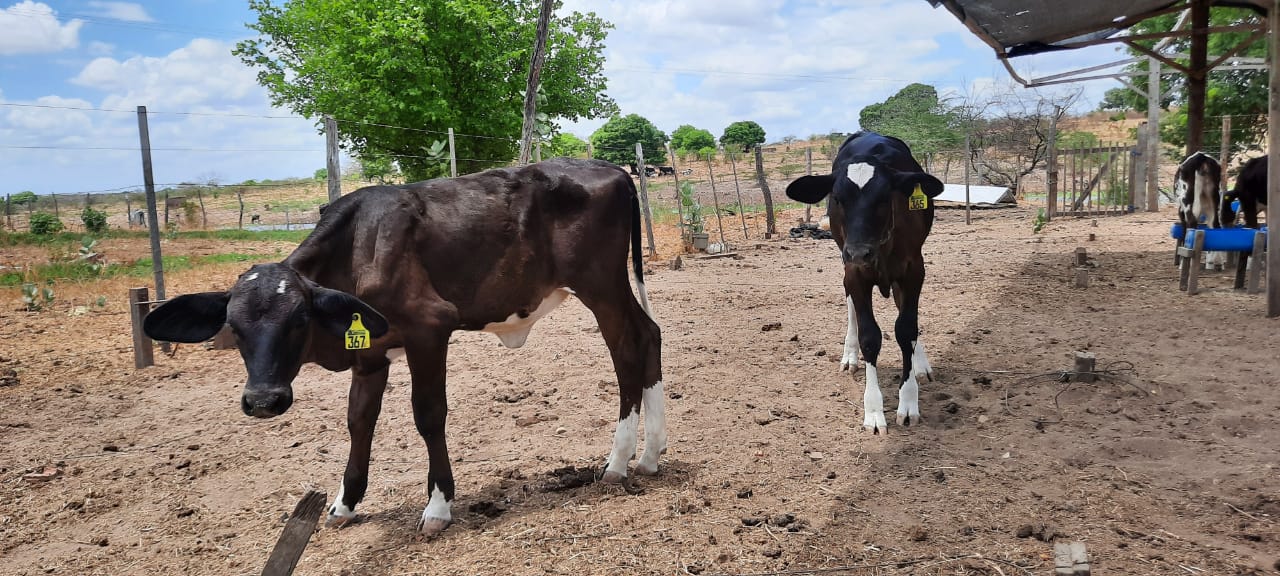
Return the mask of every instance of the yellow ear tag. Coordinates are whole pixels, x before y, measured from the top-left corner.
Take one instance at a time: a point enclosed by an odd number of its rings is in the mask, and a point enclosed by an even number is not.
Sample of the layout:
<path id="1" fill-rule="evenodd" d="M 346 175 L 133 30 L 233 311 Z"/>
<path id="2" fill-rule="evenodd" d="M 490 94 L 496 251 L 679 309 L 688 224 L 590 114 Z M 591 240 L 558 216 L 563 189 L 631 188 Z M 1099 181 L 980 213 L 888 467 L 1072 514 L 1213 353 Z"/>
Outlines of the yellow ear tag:
<path id="1" fill-rule="evenodd" d="M 928 208 L 928 197 L 923 192 L 920 185 L 917 184 L 913 193 L 909 196 L 908 203 L 909 210 L 923 210 Z"/>
<path id="2" fill-rule="evenodd" d="M 357 350 L 370 348 L 370 342 L 369 333 L 363 324 L 359 313 L 353 313 L 351 324 L 345 334 L 345 348 L 349 350 Z"/>

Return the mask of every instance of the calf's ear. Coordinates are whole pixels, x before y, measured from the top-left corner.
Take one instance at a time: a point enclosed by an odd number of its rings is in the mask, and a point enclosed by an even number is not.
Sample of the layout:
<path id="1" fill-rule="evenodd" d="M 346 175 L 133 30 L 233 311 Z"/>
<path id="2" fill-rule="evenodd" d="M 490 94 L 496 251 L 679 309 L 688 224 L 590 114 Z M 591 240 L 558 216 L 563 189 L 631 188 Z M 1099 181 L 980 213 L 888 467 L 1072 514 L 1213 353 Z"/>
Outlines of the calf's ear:
<path id="1" fill-rule="evenodd" d="M 150 312 L 143 321 L 143 331 L 152 340 L 183 343 L 198 343 L 213 338 L 226 322 L 226 309 L 229 296 L 227 292 L 207 292 L 179 296 L 166 302 Z"/>
<path id="2" fill-rule="evenodd" d="M 925 195 L 930 198 L 934 198 L 941 194 L 944 190 L 944 184 L 934 176 L 921 172 L 900 172 L 895 175 L 895 189 L 909 194 L 913 193 L 915 186 L 919 185 Z"/>
<path id="3" fill-rule="evenodd" d="M 312 307 L 314 315 L 321 323 L 325 330 L 340 337 L 344 335 L 352 324 L 352 314 L 361 314 L 361 322 L 374 339 L 386 334 L 389 329 L 389 323 L 382 315 L 370 306 L 351 294 L 315 285 L 312 289 Z"/>
<path id="4" fill-rule="evenodd" d="M 785 192 L 788 197 L 794 200 L 808 204 L 816 204 L 826 197 L 833 191 L 834 179 L 830 174 L 825 175 L 804 176 L 794 181 L 788 185 Z"/>

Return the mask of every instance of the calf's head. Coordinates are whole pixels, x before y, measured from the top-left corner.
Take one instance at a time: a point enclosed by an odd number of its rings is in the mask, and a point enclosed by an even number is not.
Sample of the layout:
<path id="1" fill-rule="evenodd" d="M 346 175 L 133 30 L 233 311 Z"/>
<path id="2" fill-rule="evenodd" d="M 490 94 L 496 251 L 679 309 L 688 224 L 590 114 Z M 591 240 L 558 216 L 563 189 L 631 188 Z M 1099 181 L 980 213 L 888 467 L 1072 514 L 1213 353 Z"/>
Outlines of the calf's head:
<path id="1" fill-rule="evenodd" d="M 833 234 L 842 241 L 841 251 L 844 265 L 858 268 L 875 268 L 881 248 L 891 243 L 894 230 L 898 223 L 913 210 L 926 210 L 932 207 L 931 200 L 943 192 L 943 184 L 933 176 L 922 172 L 896 170 L 872 158 L 854 158 L 848 162 L 838 162 L 830 175 L 804 176 L 792 182 L 786 189 L 787 196 L 797 201 L 814 205 L 830 195 L 829 212 Z M 923 206 L 911 198 L 918 188 L 928 199 Z"/>
<path id="2" fill-rule="evenodd" d="M 304 361 L 304 356 L 313 336 L 342 338 L 352 323 L 353 314 L 360 314 L 362 323 L 374 339 L 388 331 L 388 322 L 376 311 L 353 295 L 323 287 L 299 275 L 289 267 L 279 263 L 256 265 L 242 275 L 229 291 L 190 294 L 177 297 L 156 308 L 145 319 L 143 329 L 150 338 L 162 341 L 196 343 L 212 338 L 226 323 L 231 326 L 248 374 L 241 403 L 245 415 L 266 418 L 282 414 L 291 406 L 293 399 L 291 384 Z"/>

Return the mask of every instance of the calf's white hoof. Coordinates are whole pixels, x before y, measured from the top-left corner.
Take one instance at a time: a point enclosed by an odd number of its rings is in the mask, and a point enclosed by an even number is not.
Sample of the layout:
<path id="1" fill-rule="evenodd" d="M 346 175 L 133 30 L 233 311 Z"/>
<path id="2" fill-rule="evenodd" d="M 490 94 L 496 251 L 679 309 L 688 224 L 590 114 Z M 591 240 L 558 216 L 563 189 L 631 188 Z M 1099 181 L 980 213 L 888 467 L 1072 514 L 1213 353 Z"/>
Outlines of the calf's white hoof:
<path id="1" fill-rule="evenodd" d="M 867 411 L 864 420 L 863 426 L 865 430 L 874 434 L 887 433 L 887 422 L 883 410 L 877 411 Z"/>

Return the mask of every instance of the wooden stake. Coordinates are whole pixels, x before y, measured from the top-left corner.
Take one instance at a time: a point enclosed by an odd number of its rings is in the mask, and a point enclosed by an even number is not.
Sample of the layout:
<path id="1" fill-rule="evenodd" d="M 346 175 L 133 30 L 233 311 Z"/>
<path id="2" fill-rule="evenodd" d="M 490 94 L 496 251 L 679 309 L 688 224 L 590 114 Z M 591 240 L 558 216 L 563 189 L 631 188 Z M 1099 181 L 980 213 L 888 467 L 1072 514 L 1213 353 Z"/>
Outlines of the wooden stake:
<path id="1" fill-rule="evenodd" d="M 151 304 L 142 304 L 148 301 L 148 287 L 129 288 L 128 296 L 135 364 L 135 368 L 145 368 L 154 364 L 153 351 L 153 341 L 147 337 L 142 328 L 144 320 Z"/>
<path id="2" fill-rule="evenodd" d="M 263 568 L 262 576 L 288 576 L 292 574 L 305 548 L 314 532 L 327 500 L 326 494 L 312 490 L 307 492 L 296 506 L 289 518 L 283 531 Z"/>

